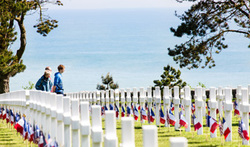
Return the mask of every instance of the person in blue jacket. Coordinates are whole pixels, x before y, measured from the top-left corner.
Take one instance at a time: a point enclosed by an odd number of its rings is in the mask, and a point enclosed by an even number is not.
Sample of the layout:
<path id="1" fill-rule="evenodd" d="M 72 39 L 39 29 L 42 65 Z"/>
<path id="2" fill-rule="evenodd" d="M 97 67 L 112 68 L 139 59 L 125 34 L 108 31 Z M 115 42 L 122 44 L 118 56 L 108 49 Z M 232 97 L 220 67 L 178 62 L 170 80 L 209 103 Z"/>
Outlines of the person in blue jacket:
<path id="1" fill-rule="evenodd" d="M 59 65 L 58 67 L 58 71 L 59 72 L 55 73 L 54 78 L 54 88 L 53 86 L 54 90 L 52 90 L 56 92 L 54 93 L 60 94 L 64 94 L 63 84 L 62 79 L 62 73 L 64 72 L 65 68 L 65 66 L 63 65 Z"/>
<path id="2" fill-rule="evenodd" d="M 50 92 L 53 84 L 52 83 L 49 77 L 50 77 L 50 74 L 51 72 L 47 70 L 45 70 L 44 74 L 37 82 L 35 86 L 36 90 L 39 90 L 46 91 Z"/>

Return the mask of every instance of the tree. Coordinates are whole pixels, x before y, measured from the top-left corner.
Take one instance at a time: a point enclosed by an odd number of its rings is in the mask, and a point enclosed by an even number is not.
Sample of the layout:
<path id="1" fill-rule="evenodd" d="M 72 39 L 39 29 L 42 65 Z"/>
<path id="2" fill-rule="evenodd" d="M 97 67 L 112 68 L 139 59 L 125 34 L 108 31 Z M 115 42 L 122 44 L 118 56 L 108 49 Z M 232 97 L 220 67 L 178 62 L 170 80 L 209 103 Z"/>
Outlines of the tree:
<path id="1" fill-rule="evenodd" d="M 101 76 L 102 81 L 103 85 L 97 84 L 97 88 L 95 89 L 100 90 L 104 90 L 115 89 L 119 88 L 119 87 L 118 83 L 114 83 L 112 75 L 109 74 L 111 73 L 106 73 L 108 74 L 104 77 L 105 76 Z"/>
<path id="2" fill-rule="evenodd" d="M 180 88 L 184 88 L 182 87 L 186 86 L 186 82 L 183 82 L 181 78 L 180 80 L 181 72 L 180 70 L 177 70 L 169 65 L 166 66 L 168 67 L 164 67 L 164 71 L 162 75 L 161 76 L 162 79 L 160 80 L 154 80 L 153 82 L 155 83 L 155 87 L 158 86 L 159 86 L 161 90 L 165 87 L 163 86 L 169 86 L 169 88 L 173 88 L 175 86 L 179 86 Z"/>
<path id="3" fill-rule="evenodd" d="M 188 1 L 194 2 L 190 9 L 186 11 L 183 15 L 176 15 L 182 22 L 176 29 L 172 28 L 170 29 L 176 37 L 182 37 L 187 34 L 188 40 L 183 43 L 175 45 L 175 48 L 172 49 L 168 48 L 169 53 L 168 54 L 173 57 L 173 59 L 181 68 L 186 67 L 189 69 L 202 67 L 203 68 L 207 67 L 211 68 L 215 66 L 215 61 L 213 57 L 213 53 L 219 54 L 222 50 L 227 48 L 229 45 L 225 44 L 226 34 L 231 33 L 235 33 L 242 34 L 242 38 L 243 37 L 250 39 L 250 7 L 249 0 L 204 0 L 200 1 L 196 0 L 178 0 L 179 2 Z"/>
<path id="4" fill-rule="evenodd" d="M 39 11 L 39 18 L 38 22 L 34 26 L 39 34 L 46 36 L 53 29 L 57 27 L 57 21 L 44 16 L 44 7 L 46 3 L 53 3 L 49 1 L 37 0 L 25 1 L 27 0 L 0 0 L 0 93 L 9 92 L 9 78 L 15 76 L 16 74 L 24 71 L 26 67 L 23 63 L 22 56 L 26 48 L 26 30 L 24 24 L 24 20 L 26 15 L 30 13 L 30 14 L 34 14 L 34 12 Z M 11 45 L 16 41 L 18 34 L 16 29 L 20 29 L 20 45 L 18 49 L 11 48 Z M 53 4 L 62 5 L 62 3 L 58 0 Z M 15 54 L 13 50 L 17 50 Z"/>

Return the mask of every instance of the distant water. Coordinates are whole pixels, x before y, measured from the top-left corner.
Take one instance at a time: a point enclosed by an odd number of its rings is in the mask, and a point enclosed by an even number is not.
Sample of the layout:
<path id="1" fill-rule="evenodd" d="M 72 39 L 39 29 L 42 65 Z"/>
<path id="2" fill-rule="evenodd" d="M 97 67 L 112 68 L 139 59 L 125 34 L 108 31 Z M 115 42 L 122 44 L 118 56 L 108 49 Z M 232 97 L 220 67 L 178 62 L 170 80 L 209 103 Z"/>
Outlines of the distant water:
<path id="1" fill-rule="evenodd" d="M 12 78 L 10 87 L 12 91 L 22 89 L 22 86 L 28 85 L 28 81 L 35 83 L 43 73 L 45 66 L 51 66 L 54 74 L 57 70 L 57 65 L 62 64 L 66 65 L 66 70 L 63 76 L 63 81 L 66 92 L 74 92 L 86 90 L 95 90 L 97 83 L 101 83 L 101 76 L 110 72 L 113 76 L 114 81 L 119 83 L 120 88 L 144 87 L 153 86 L 153 80 L 160 79 L 160 76 L 163 72 L 163 67 L 169 64 L 177 68 L 179 68 L 168 55 L 167 48 L 185 40 L 182 38 L 175 38 L 169 29 L 171 26 L 176 27 L 181 21 L 173 15 L 176 9 L 180 14 L 183 10 L 176 8 L 166 9 L 137 9 L 89 10 L 77 10 L 63 11 L 57 10 L 49 11 L 50 16 L 59 20 L 59 27 L 51 32 L 48 37 L 43 37 L 35 32 L 33 25 L 35 23 L 33 15 L 26 18 L 27 32 L 27 48 L 23 57 L 24 62 L 27 66 L 26 70 Z M 229 43 L 229 48 L 223 51 L 218 55 L 214 55 L 216 62 L 216 67 L 211 69 L 195 69 L 193 70 L 181 69 L 182 73 L 181 78 L 193 87 L 197 86 L 199 82 L 204 83 L 208 89 L 211 86 L 228 86 L 235 87 L 238 85 L 247 86 L 250 82 L 250 50 L 246 47 L 250 40 L 245 39 L 239 35 L 230 35 L 226 38 Z M 18 41 L 13 47 L 17 47 Z"/>

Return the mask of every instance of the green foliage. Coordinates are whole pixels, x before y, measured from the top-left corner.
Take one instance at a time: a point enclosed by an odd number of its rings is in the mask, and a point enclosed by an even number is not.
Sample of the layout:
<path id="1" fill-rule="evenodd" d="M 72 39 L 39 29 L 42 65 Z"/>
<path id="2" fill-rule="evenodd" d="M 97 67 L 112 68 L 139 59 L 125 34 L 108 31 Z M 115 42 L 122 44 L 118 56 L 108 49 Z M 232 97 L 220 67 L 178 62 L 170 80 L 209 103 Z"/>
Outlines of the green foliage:
<path id="1" fill-rule="evenodd" d="M 61 1 L 57 0 L 56 2 L 48 0 L 49 1 L 38 0 L 34 1 L 34 0 L 29 1 L 23 0 L 0 0 L 0 81 L 7 81 L 5 82 L 0 82 L 0 93 L 9 91 L 9 86 L 5 86 L 8 85 L 9 78 L 15 76 L 16 74 L 24 71 L 26 67 L 23 63 L 22 56 L 26 48 L 26 31 L 24 21 L 26 15 L 34 14 L 35 12 L 39 12 L 39 18 L 37 24 L 33 27 L 37 28 L 37 32 L 46 37 L 50 31 L 58 26 L 56 20 L 51 19 L 48 15 L 44 15 L 44 8 L 45 4 L 49 3 L 53 3 L 60 6 L 62 5 Z M 13 49 L 10 46 L 17 40 L 17 35 L 20 35 L 20 44 L 19 48 Z M 20 30 L 20 34 L 17 34 L 16 28 Z M 15 54 L 12 50 L 17 50 Z"/>
<path id="2" fill-rule="evenodd" d="M 249 0 L 245 1 L 241 0 L 223 0 L 225 1 L 207 0 L 202 1 L 194 0 L 177 0 L 178 2 L 189 1 L 194 2 L 190 9 L 186 11 L 183 15 L 176 15 L 183 22 L 176 28 L 170 28 L 171 32 L 173 32 L 175 37 L 183 37 L 184 35 L 188 36 L 188 40 L 180 44 L 175 45 L 175 49 L 168 48 L 169 53 L 168 54 L 173 57 L 173 59 L 181 68 L 186 67 L 189 69 L 202 67 L 203 68 L 207 67 L 211 68 L 215 66 L 215 61 L 212 55 L 215 53 L 218 54 L 224 49 L 226 49 L 229 45 L 225 44 L 226 34 L 231 33 L 235 33 L 242 34 L 242 38 L 243 37 L 250 39 L 250 25 L 249 21 L 250 17 L 250 9 Z"/>
<path id="3" fill-rule="evenodd" d="M 197 86 L 201 86 L 202 88 L 206 88 L 205 84 L 204 84 L 200 82 L 199 82 Z"/>
<path id="4" fill-rule="evenodd" d="M 164 67 L 164 71 L 162 75 L 161 76 L 162 79 L 160 80 L 154 80 L 155 86 L 159 86 L 161 90 L 162 88 L 163 90 L 164 86 L 169 86 L 169 88 L 173 88 L 175 86 L 179 86 L 180 88 L 184 88 L 182 87 L 186 86 L 186 82 L 183 82 L 181 78 L 180 80 L 181 72 L 180 70 L 177 70 L 169 65 L 166 66 L 168 67 Z"/>
<path id="5" fill-rule="evenodd" d="M 34 89 L 35 86 L 34 83 L 33 84 L 30 80 L 29 82 L 29 85 L 24 87 L 23 86 L 21 87 L 25 90 L 30 90 Z"/>
<path id="6" fill-rule="evenodd" d="M 112 75 L 109 74 L 111 73 L 106 73 L 108 74 L 104 77 L 105 76 L 101 76 L 102 81 L 103 85 L 97 84 L 97 88 L 95 89 L 100 90 L 104 90 L 115 89 L 119 88 L 119 87 L 118 83 L 114 83 Z"/>

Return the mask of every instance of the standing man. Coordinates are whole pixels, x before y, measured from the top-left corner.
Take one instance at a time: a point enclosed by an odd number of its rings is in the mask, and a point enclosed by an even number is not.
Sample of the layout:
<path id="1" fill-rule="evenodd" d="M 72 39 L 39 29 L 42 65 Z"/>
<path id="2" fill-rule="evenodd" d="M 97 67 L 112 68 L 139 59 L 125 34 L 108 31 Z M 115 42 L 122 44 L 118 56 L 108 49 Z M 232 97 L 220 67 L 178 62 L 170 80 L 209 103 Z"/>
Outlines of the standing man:
<path id="1" fill-rule="evenodd" d="M 54 87 L 53 87 L 55 92 L 58 94 L 64 94 L 64 92 L 62 80 L 62 73 L 64 72 L 65 68 L 65 66 L 63 65 L 59 65 L 58 67 L 58 71 L 59 72 L 55 73 L 54 78 Z"/>

